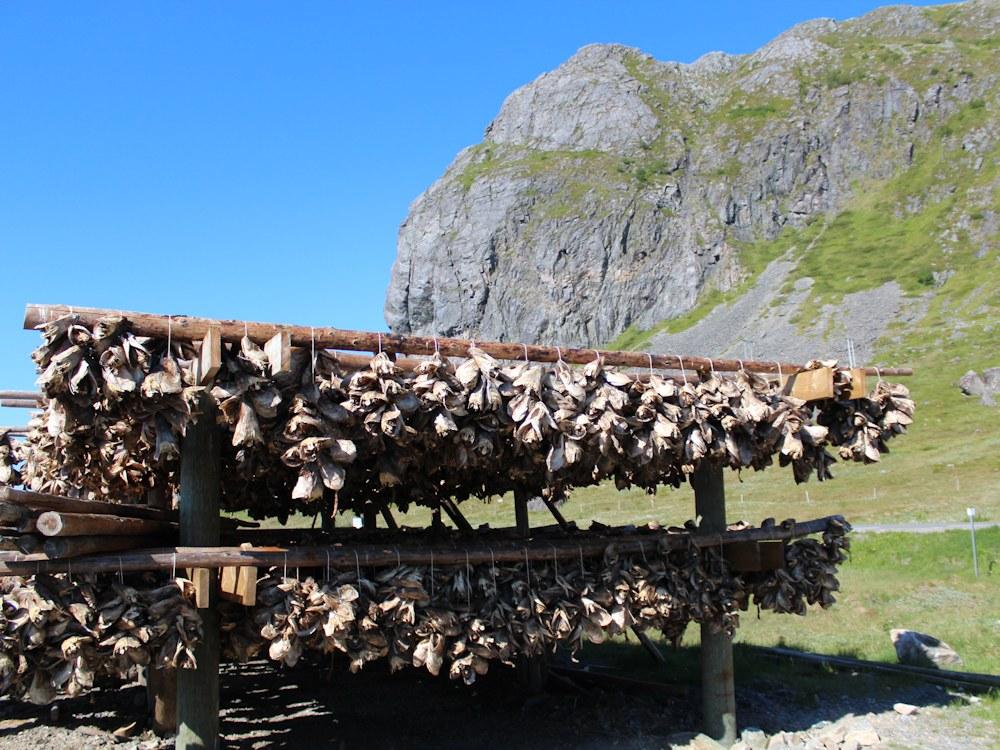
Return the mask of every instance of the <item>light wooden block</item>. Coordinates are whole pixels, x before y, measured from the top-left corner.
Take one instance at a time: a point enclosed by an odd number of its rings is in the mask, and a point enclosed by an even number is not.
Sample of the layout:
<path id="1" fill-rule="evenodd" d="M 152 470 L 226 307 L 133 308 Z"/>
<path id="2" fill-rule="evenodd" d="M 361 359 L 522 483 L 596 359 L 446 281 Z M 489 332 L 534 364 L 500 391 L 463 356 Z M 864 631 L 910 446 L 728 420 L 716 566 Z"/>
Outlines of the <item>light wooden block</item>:
<path id="1" fill-rule="evenodd" d="M 867 376 L 863 368 L 854 368 L 850 370 L 852 384 L 850 394 L 851 399 L 865 398 L 868 394 L 867 385 Z"/>
<path id="2" fill-rule="evenodd" d="M 198 568 L 196 569 L 191 569 L 189 577 L 195 588 L 195 599 L 196 607 L 200 609 L 205 609 L 210 606 L 211 598 L 212 569 Z"/>
<path id="3" fill-rule="evenodd" d="M 278 333 L 265 343 L 264 350 L 269 362 L 272 375 L 284 374 L 291 371 L 291 340 L 290 333 L 282 331 Z"/>
<path id="4" fill-rule="evenodd" d="M 783 387 L 782 392 L 787 395 L 806 401 L 811 401 L 832 398 L 834 394 L 833 382 L 834 376 L 833 368 L 823 368 L 804 370 L 794 374 L 782 380 Z"/>
<path id="5" fill-rule="evenodd" d="M 201 348 L 199 362 L 199 383 L 205 384 L 211 381 L 222 367 L 221 342 L 221 332 L 219 326 L 211 326 L 207 330 L 204 338 L 201 343 Z"/>

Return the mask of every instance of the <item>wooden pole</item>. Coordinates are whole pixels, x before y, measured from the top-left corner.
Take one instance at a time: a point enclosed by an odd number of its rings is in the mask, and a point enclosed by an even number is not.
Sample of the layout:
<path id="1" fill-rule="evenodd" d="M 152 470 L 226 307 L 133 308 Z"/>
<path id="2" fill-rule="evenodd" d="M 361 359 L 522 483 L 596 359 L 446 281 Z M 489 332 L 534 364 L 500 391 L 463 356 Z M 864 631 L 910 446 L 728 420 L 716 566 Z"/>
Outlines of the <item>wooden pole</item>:
<path id="1" fill-rule="evenodd" d="M 36 409 L 40 409 L 40 404 L 34 400 L 26 399 L 0 399 L 0 407 L 7 408 L 15 408 Z"/>
<path id="2" fill-rule="evenodd" d="M 208 396 L 202 396 L 197 421 L 189 426 L 182 444 L 180 474 L 180 534 L 182 544 L 193 546 L 212 546 L 219 544 L 220 534 L 219 506 L 221 466 L 219 432 L 215 427 L 215 406 Z M 195 650 L 197 669 L 178 669 L 177 708 L 178 731 L 175 747 L 179 750 L 216 750 L 219 745 L 219 683 L 220 635 L 216 588 L 218 573 L 212 569 L 208 578 L 208 607 L 199 610 L 203 623 L 203 636 Z"/>
<path id="3" fill-rule="evenodd" d="M 72 558 L 83 555 L 108 553 L 112 552 L 137 549 L 162 542 L 162 538 L 154 537 L 114 535 L 110 536 L 85 536 L 53 537 L 45 538 L 42 547 L 44 554 L 48 557 L 54 559 Z"/>
<path id="4" fill-rule="evenodd" d="M 397 564 L 428 565 L 432 556 L 436 565 L 454 565 L 511 562 L 578 558 L 581 553 L 587 558 L 602 555 L 611 544 L 622 554 L 652 552 L 658 549 L 683 549 L 693 544 L 699 547 L 718 547 L 740 542 L 791 539 L 825 531 L 830 523 L 845 523 L 839 515 L 804 522 L 718 533 L 693 535 L 676 532 L 651 532 L 628 534 L 606 534 L 582 533 L 566 538 L 543 536 L 532 539 L 501 537 L 457 543 L 412 544 L 393 542 L 385 539 L 369 544 L 351 544 L 346 541 L 333 545 L 241 548 L 237 546 L 221 547 L 172 547 L 126 551 L 116 554 L 86 556 L 73 560 L 72 571 L 81 573 L 160 570 L 189 568 L 254 567 L 265 568 L 282 565 L 353 570 L 358 562 L 367 567 L 389 567 Z M 42 555 L 0 552 L 0 574 L 67 573 L 66 563 L 48 560 Z"/>
<path id="5" fill-rule="evenodd" d="M 202 340 L 210 328 L 218 326 L 223 341 L 238 342 L 245 336 L 262 345 L 278 333 L 288 332 L 292 346 L 360 351 L 431 355 L 437 351 L 446 356 L 467 357 L 472 341 L 468 339 L 428 337 L 348 330 L 329 327 L 312 327 L 229 320 L 216 320 L 179 315 L 171 316 L 137 312 L 126 312 L 108 309 L 28 304 L 25 311 L 24 328 L 30 329 L 69 314 L 75 314 L 84 324 L 93 325 L 103 317 L 122 316 L 128 319 L 134 332 L 142 335 L 193 341 Z M 600 351 L 589 349 L 476 340 L 475 346 L 498 359 L 587 364 L 600 355 L 608 365 L 663 369 L 733 371 L 745 370 L 760 373 L 789 374 L 801 369 L 800 365 L 774 361 L 735 360 L 626 351 Z M 911 368 L 866 368 L 866 374 L 887 376 L 912 375 Z"/>
<path id="6" fill-rule="evenodd" d="M 700 627 L 701 633 L 701 661 L 702 699 L 704 730 L 706 734 L 727 748 L 736 742 L 735 696 L 732 642 L 729 636 L 713 627 L 712 623 L 702 623 Z M 690 478 L 695 494 L 696 514 L 701 517 L 700 532 L 711 537 L 722 533 L 726 530 L 724 476 L 722 465 L 704 459 Z"/>
<path id="7" fill-rule="evenodd" d="M 86 500 L 0 486 L 0 500 L 40 510 L 49 510 L 68 513 L 101 514 L 166 521 L 177 521 L 178 514 L 167 509 L 157 508 L 141 505 Z"/>
<path id="8" fill-rule="evenodd" d="M 515 513 L 516 528 L 519 536 L 526 538 L 530 536 L 530 526 L 528 512 L 528 503 L 529 499 L 527 491 L 522 488 L 516 488 L 514 491 Z"/>
<path id="9" fill-rule="evenodd" d="M 177 530 L 177 525 L 167 522 L 148 519 L 129 518 L 104 514 L 78 514 L 53 511 L 46 511 L 40 514 L 36 522 L 38 531 L 46 536 L 53 537 L 124 535 L 132 536 L 158 534 L 168 534 Z"/>

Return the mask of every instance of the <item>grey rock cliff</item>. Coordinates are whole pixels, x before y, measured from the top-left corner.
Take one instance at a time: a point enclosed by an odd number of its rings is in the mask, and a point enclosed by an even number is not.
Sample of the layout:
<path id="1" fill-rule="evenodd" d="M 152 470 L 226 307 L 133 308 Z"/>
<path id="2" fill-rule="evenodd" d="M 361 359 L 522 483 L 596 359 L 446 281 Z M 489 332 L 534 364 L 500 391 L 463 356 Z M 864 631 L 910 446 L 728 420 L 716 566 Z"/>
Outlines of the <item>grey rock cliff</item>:
<path id="1" fill-rule="evenodd" d="M 835 216 L 867 185 L 906 172 L 917 155 L 934 146 L 944 119 L 994 90 L 997 76 L 966 70 L 962 50 L 950 41 L 957 24 L 969 34 L 996 35 L 1000 20 L 997 3 L 966 4 L 947 28 L 931 11 L 898 5 L 849 22 L 815 20 L 792 28 L 750 56 L 709 53 L 691 65 L 659 62 L 634 49 L 617 45 L 588 45 L 558 68 L 509 95 L 481 142 L 461 152 L 439 180 L 414 201 L 399 233 L 398 250 L 385 305 L 386 319 L 393 331 L 596 346 L 608 342 L 630 327 L 645 329 L 691 310 L 710 289 L 724 293 L 741 285 L 754 273 L 748 249 L 775 241 L 786 232 Z M 930 39 L 932 62 L 918 61 L 916 48 Z M 969 146 L 989 150 L 997 134 L 987 133 L 983 144 Z M 918 211 L 928 198 L 913 196 Z"/>

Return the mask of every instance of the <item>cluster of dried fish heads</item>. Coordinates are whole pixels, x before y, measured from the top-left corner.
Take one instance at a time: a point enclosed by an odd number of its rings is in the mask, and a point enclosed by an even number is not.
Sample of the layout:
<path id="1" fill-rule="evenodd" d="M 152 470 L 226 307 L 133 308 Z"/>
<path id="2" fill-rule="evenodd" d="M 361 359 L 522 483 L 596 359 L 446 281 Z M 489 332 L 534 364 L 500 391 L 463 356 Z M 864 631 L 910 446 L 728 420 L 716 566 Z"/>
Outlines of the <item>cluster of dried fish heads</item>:
<path id="1" fill-rule="evenodd" d="M 223 346 L 223 365 L 210 384 L 199 385 L 196 348 L 187 343 L 134 336 L 123 318 L 104 319 L 90 330 L 71 315 L 43 326 L 43 345 L 34 353 L 47 401 L 44 414 L 32 421 L 23 479 L 34 490 L 136 501 L 151 487 L 174 489 L 180 442 L 204 390 L 218 403 L 218 420 L 225 437 L 223 503 L 230 509 L 248 509 L 256 516 L 284 516 L 294 509 L 314 512 L 320 503 L 346 510 L 368 501 L 405 507 L 414 502 L 434 505 L 442 498 L 490 497 L 516 488 L 558 499 L 571 489 L 613 479 L 618 487 L 680 486 L 703 459 L 717 461 L 734 469 L 762 469 L 775 461 L 791 466 L 796 480 L 829 478 L 830 445 L 846 460 L 877 461 L 888 440 L 912 421 L 913 403 L 903 386 L 879 382 L 870 398 L 850 399 L 850 371 L 838 370 L 834 398 L 809 404 L 781 393 L 777 383 L 744 371 L 727 378 L 711 372 L 680 381 L 654 373 L 639 377 L 607 367 L 598 359 L 583 367 L 522 362 L 503 364 L 475 347 L 460 364 L 434 354 L 412 372 L 404 372 L 385 354 L 374 355 L 368 367 L 350 371 L 330 353 L 292 349 L 291 362 L 276 374 L 266 352 L 248 338 Z"/>
<path id="2" fill-rule="evenodd" d="M 40 575 L 27 580 L 13 577 L 3 578 L 0 590 L 0 694 L 39 704 L 49 703 L 58 694 L 76 695 L 94 686 L 95 680 L 104 677 L 127 681 L 135 680 L 138 666 L 183 667 L 194 666 L 194 646 L 201 636 L 201 619 L 191 601 L 193 585 L 182 578 L 154 588 L 134 588 L 109 578 L 92 576 L 72 580 L 67 576 Z"/>

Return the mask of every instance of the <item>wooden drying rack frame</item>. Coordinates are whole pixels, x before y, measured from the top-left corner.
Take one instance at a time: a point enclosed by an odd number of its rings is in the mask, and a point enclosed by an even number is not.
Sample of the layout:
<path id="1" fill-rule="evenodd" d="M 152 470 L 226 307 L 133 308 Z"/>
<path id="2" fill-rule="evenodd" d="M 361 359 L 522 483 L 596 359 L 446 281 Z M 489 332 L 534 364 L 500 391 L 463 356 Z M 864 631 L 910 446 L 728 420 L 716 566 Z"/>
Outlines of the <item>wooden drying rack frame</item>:
<path id="1" fill-rule="evenodd" d="M 161 315 L 111 309 L 28 304 L 22 325 L 32 330 L 71 313 L 90 326 L 107 316 L 125 317 L 137 335 L 197 342 L 210 338 L 216 351 L 219 341 L 238 343 L 245 335 L 260 346 L 277 338 L 283 352 L 290 346 L 337 351 L 337 358 L 347 367 L 365 367 L 370 358 L 338 352 L 387 352 L 402 369 L 414 369 L 422 360 L 398 359 L 399 354 L 468 357 L 472 345 L 500 360 L 587 364 L 599 357 L 609 366 L 680 371 L 686 381 L 686 372 L 747 371 L 760 374 L 791 375 L 802 370 L 802 365 L 775 361 L 727 359 L 489 341 L 444 337 L 430 337 L 232 320 L 219 320 L 181 315 Z M 333 566 L 334 554 L 332 547 L 228 552 L 219 558 L 219 526 L 220 436 L 214 427 L 215 406 L 210 398 L 202 398 L 201 417 L 190 426 L 182 441 L 180 476 L 180 547 L 155 553 L 147 550 L 141 565 L 209 565 L 223 562 L 228 566 L 279 564 Z M 219 572 L 211 567 L 194 569 L 204 574 L 201 589 L 210 592 L 198 603 L 206 635 L 196 650 L 198 667 L 176 675 L 177 750 L 211 747 L 217 745 L 220 647 L 215 593 Z M 706 623 L 701 625 L 701 676 L 704 731 L 727 747 L 737 739 L 732 640 Z M 716 547 L 735 532 L 727 532 L 723 466 L 714 462 L 702 462 L 691 476 L 696 514 L 702 518 L 697 534 L 689 536 Z M 508 553 L 522 560 L 531 537 L 525 493 L 515 493 L 516 530 L 523 539 Z M 361 545 L 343 546 L 337 554 L 338 563 L 361 565 Z M 912 376 L 913 370 L 906 367 L 863 368 L 866 376 Z M 158 705 L 170 700 L 169 678 L 163 677 L 152 691 Z M 527 660 L 528 683 L 540 684 L 543 667 L 538 659 Z M 379 549 L 387 564 L 404 558 L 403 550 Z M 562 554 L 578 556 L 585 532 Z M 49 561 L 21 561 L 4 565 L 49 566 Z M 34 394 L 16 393 L 25 407 L 35 401 Z M 125 569 L 125 554 L 104 556 Z M 364 564 L 375 564 L 376 550 L 366 549 Z M 75 559 L 73 569 L 84 572 L 84 558 Z M 560 555 L 548 542 L 543 555 Z M 616 540 L 617 545 L 636 545 L 638 540 Z M 498 545 L 491 551 L 491 559 L 500 560 Z M 765 529 L 773 540 L 780 529 Z M 442 549 L 439 564 L 446 564 L 446 550 Z M 466 560 L 466 550 L 451 555 Z M 153 723 L 164 726 L 157 713 Z"/>
<path id="2" fill-rule="evenodd" d="M 791 374 L 802 369 L 802 365 L 775 361 L 719 359 L 694 356 L 551 346 L 458 338 L 418 336 L 343 329 L 230 320 L 219 320 L 181 315 L 166 315 L 109 309 L 55 305 L 27 304 L 23 324 L 25 329 L 33 329 L 66 315 L 77 315 L 84 324 L 92 325 L 102 318 L 110 316 L 124 317 L 130 322 L 132 331 L 140 335 L 189 341 L 201 341 L 210 329 L 218 328 L 222 340 L 237 343 L 245 336 L 261 346 L 279 333 L 288 333 L 293 346 L 321 349 L 418 355 L 431 355 L 438 351 L 444 356 L 468 357 L 470 347 L 474 346 L 498 359 L 587 364 L 599 356 L 608 365 L 686 371 L 738 371 L 742 369 L 756 373 Z M 911 376 L 912 368 L 898 367 L 864 368 L 866 374 L 880 376 Z M 420 362 L 403 360 L 396 363 L 402 367 L 413 367 Z M 347 365 L 356 362 L 344 360 Z"/>

